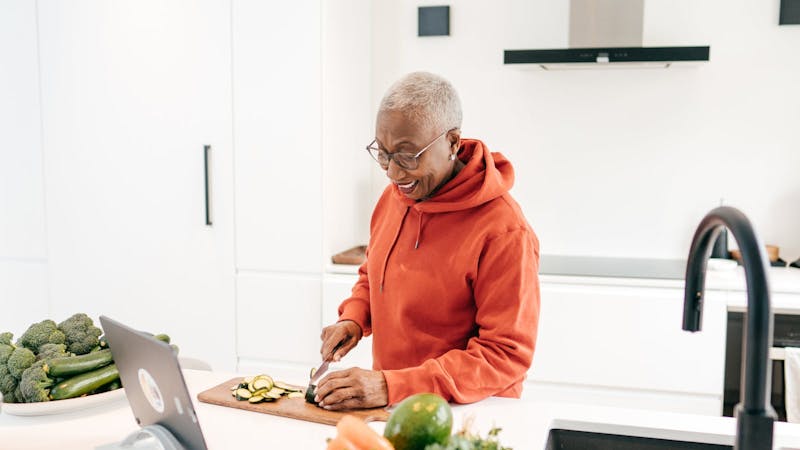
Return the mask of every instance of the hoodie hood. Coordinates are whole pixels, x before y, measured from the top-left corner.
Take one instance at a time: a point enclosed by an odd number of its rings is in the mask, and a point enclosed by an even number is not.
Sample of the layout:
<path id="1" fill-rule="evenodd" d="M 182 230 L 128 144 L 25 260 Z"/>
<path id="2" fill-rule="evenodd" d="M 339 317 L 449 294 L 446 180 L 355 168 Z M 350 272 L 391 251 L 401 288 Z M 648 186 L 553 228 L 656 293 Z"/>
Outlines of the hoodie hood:
<path id="1" fill-rule="evenodd" d="M 431 197 L 423 201 L 417 201 L 408 198 L 400 192 L 399 188 L 393 186 L 393 193 L 396 199 L 408 207 L 412 207 L 422 213 L 437 213 L 457 211 L 471 208 L 485 203 L 503 195 L 513 186 L 514 178 L 514 172 L 511 163 L 500 153 L 491 153 L 482 141 L 474 139 L 462 139 L 458 154 L 459 159 L 466 164 L 457 175 L 443 186 Z"/>

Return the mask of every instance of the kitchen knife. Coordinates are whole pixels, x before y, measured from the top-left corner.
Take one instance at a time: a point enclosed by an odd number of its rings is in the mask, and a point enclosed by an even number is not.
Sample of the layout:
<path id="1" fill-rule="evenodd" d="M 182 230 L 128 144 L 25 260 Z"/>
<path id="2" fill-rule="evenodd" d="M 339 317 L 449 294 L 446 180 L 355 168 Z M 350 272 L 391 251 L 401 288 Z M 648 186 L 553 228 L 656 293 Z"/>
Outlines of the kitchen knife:
<path id="1" fill-rule="evenodd" d="M 316 385 L 316 382 L 322 377 L 329 367 L 330 361 L 323 361 L 321 365 L 314 371 L 310 378 L 309 385 Z M 332 352 L 334 354 L 344 344 L 345 340 L 342 340 L 335 346 Z"/>
<path id="2" fill-rule="evenodd" d="M 316 383 L 322 376 L 327 370 L 329 365 L 329 361 L 323 361 L 323 362 L 314 372 L 310 379 L 309 385 L 316 385 Z"/>

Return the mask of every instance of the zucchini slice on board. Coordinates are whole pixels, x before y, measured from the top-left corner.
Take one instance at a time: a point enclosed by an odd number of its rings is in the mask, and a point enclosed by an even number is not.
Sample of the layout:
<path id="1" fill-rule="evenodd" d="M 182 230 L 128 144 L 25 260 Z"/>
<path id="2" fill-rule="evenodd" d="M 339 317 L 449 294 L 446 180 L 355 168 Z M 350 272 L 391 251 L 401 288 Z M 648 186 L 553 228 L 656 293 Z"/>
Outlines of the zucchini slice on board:
<path id="1" fill-rule="evenodd" d="M 283 382 L 279 381 L 275 381 L 274 383 L 274 387 L 282 389 L 287 392 L 301 392 L 301 389 L 297 388 L 295 388 Z"/>
<path id="2" fill-rule="evenodd" d="M 233 397 L 240 401 L 248 400 L 249 402 L 254 404 L 264 402 L 269 402 L 276 401 L 283 397 L 294 398 L 303 398 L 305 395 L 302 389 L 295 387 L 281 381 L 275 381 L 271 376 L 264 374 L 260 374 L 255 376 L 245 377 L 238 384 L 231 386 L 231 392 Z"/>
<path id="3" fill-rule="evenodd" d="M 268 390 L 272 388 L 274 384 L 273 383 L 271 379 L 272 378 L 261 377 L 259 377 L 254 380 L 252 384 L 255 389 L 257 390 L 266 389 Z"/>
<path id="4" fill-rule="evenodd" d="M 247 389 L 243 388 L 240 388 L 235 391 L 235 395 L 238 401 L 239 400 L 247 400 L 251 398 L 253 396 L 251 392 Z"/>
<path id="5" fill-rule="evenodd" d="M 248 400 L 249 403 L 254 404 L 262 402 L 265 400 L 265 397 L 259 395 L 255 395 L 251 397 Z"/>

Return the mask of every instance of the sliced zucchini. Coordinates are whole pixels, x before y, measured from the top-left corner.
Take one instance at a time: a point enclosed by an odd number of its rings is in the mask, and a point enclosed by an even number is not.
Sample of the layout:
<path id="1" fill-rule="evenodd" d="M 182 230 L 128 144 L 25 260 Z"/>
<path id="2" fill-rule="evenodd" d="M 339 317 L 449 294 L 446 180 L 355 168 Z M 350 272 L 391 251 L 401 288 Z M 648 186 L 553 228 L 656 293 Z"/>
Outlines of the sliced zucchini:
<path id="1" fill-rule="evenodd" d="M 252 385 L 254 386 L 256 390 L 266 389 L 268 390 L 272 388 L 273 387 L 273 383 L 271 379 L 263 377 L 264 378 L 257 378 L 253 381 Z"/>
<path id="2" fill-rule="evenodd" d="M 252 403 L 269 402 L 278 400 L 283 396 L 287 396 L 290 398 L 299 398 L 304 396 L 303 390 L 292 386 L 282 381 L 276 381 L 270 376 L 266 374 L 261 374 L 253 376 L 244 377 L 240 383 L 231 387 L 232 395 L 239 401 L 247 400 Z"/>
<path id="3" fill-rule="evenodd" d="M 295 388 L 281 381 L 275 381 L 273 386 L 282 389 L 287 392 L 299 392 L 302 390 L 298 388 Z"/>
<path id="4" fill-rule="evenodd" d="M 268 392 L 270 391 L 267 389 L 260 389 L 253 392 L 253 396 L 261 395 L 262 396 Z"/>
<path id="5" fill-rule="evenodd" d="M 253 395 L 248 389 L 240 388 L 235 391 L 235 395 L 238 401 L 239 400 L 246 400 L 252 397 Z"/>
<path id="6" fill-rule="evenodd" d="M 280 399 L 281 395 L 281 394 L 271 391 L 268 392 L 264 394 L 265 397 L 269 397 L 275 399 L 275 400 Z"/>

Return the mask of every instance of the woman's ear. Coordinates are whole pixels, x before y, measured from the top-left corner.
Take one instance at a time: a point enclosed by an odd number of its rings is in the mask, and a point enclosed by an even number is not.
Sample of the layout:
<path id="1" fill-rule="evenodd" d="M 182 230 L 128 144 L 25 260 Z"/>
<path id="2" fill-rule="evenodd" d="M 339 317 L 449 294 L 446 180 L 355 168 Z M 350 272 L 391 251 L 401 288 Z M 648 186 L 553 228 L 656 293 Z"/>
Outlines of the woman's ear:
<path id="1" fill-rule="evenodd" d="M 450 143 L 451 148 L 455 147 L 456 151 L 460 146 L 460 135 L 461 131 L 459 128 L 455 128 L 449 132 L 447 137 Z"/>

